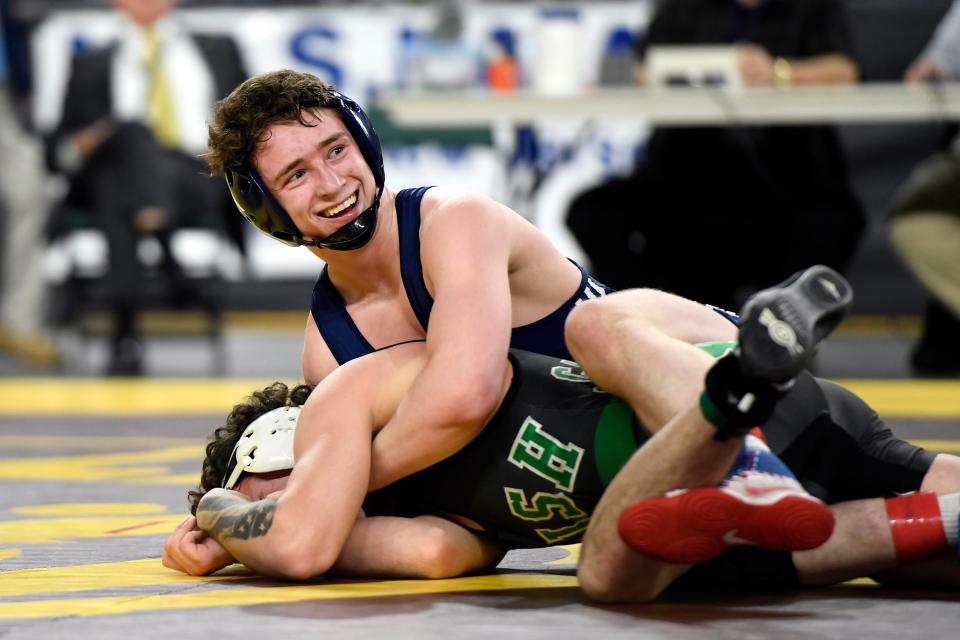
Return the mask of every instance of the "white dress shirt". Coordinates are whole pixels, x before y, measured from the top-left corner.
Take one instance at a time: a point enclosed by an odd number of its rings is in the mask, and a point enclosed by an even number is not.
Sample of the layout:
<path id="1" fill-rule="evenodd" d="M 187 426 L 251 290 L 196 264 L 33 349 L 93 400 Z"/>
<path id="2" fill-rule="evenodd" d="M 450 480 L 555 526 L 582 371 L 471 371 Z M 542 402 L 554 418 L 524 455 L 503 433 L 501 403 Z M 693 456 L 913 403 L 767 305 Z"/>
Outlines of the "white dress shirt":
<path id="1" fill-rule="evenodd" d="M 161 64 L 165 70 L 172 97 L 181 149 L 189 154 L 196 155 L 205 151 L 207 140 L 207 122 L 211 115 L 216 96 L 212 73 L 195 42 L 182 24 L 170 15 L 155 23 L 156 34 L 161 44 Z M 143 57 L 144 44 L 142 31 L 133 21 L 127 21 L 119 39 L 117 52 L 113 58 L 112 107 L 114 117 L 119 120 L 147 122 L 149 80 Z"/>

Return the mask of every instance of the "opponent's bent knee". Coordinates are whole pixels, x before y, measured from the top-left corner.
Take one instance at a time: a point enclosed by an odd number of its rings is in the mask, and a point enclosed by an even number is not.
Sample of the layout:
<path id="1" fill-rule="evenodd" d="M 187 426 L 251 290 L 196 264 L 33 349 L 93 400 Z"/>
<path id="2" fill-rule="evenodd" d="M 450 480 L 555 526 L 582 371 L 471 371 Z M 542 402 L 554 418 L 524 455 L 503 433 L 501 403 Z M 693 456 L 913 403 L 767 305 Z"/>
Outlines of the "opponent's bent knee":
<path id="1" fill-rule="evenodd" d="M 661 571 L 637 571 L 627 575 L 623 570 L 622 564 L 618 562 L 593 561 L 581 559 L 577 572 L 579 584 L 585 595 L 593 601 L 605 603 L 643 603 L 655 600 L 670 582 L 661 580 Z"/>
<path id="2" fill-rule="evenodd" d="M 572 352 L 579 348 L 588 348 L 591 341 L 595 340 L 603 328 L 602 316 L 603 312 L 602 300 L 598 299 L 583 302 L 575 306 L 567 316 L 564 327 L 566 343 Z"/>
<path id="3" fill-rule="evenodd" d="M 638 300 L 647 300 L 651 294 L 660 293 L 654 290 L 638 289 L 612 293 L 600 298 L 584 301 L 576 305 L 567 317 L 565 325 L 565 336 L 571 352 L 578 348 L 594 350 L 610 343 L 618 330 L 618 324 L 627 319 L 637 323 L 646 323 L 647 318 L 642 305 L 638 305 Z"/>

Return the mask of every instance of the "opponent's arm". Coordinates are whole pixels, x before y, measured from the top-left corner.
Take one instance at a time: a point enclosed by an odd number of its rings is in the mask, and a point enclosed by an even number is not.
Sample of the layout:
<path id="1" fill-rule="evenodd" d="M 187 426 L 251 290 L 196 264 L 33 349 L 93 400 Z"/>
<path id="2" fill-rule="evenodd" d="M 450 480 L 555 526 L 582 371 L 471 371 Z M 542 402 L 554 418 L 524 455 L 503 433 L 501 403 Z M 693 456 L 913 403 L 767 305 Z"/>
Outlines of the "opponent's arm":
<path id="1" fill-rule="evenodd" d="M 425 579 L 450 578 L 494 568 L 502 558 L 503 552 L 497 544 L 479 537 L 456 523 L 434 516 L 421 516 L 413 518 L 375 516 L 357 519 L 337 560 L 329 572 L 340 576 Z M 165 543 L 162 560 L 163 566 L 194 576 L 208 575 L 234 563 L 234 559 L 216 539 L 197 526 L 196 519 L 192 515 L 177 527 Z M 257 515 L 265 513 L 263 506 L 244 509 L 242 505 L 251 503 L 242 496 L 227 492 L 219 498 L 226 509 L 216 515 L 217 523 L 206 523 L 212 528 L 227 526 L 232 519 L 233 535 L 239 538 L 255 537 L 261 525 L 255 522 Z M 237 516 L 244 517 L 249 513 L 252 517 L 254 530 L 245 522 L 236 523 Z M 217 511 L 216 505 L 211 500 L 204 508 Z M 234 513 L 229 513 L 231 503 L 236 505 Z M 263 501 L 272 507 L 276 503 Z"/>
<path id="2" fill-rule="evenodd" d="M 236 492 L 222 489 L 213 489 L 200 500 L 197 511 L 197 522 L 200 529 L 221 545 L 230 554 L 252 569 L 265 574 L 292 578 L 281 564 L 280 560 L 266 542 L 267 536 L 271 534 L 278 500 L 270 498 L 254 501 Z M 269 540 L 277 538 L 274 534 Z M 305 578 L 311 576 L 296 576 Z"/>
<path id="3" fill-rule="evenodd" d="M 433 516 L 420 516 L 413 518 L 374 516 L 358 519 L 337 561 L 330 572 L 342 576 L 365 577 L 431 579 L 450 578 L 494 568 L 503 556 L 503 551 L 494 543 L 479 537 L 460 525 L 445 519 Z"/>
<path id="4" fill-rule="evenodd" d="M 429 579 L 450 578 L 494 568 L 502 558 L 504 552 L 494 543 L 479 537 L 456 523 L 435 516 L 403 517 L 375 516 L 356 520 L 339 556 L 328 572 L 340 576 L 363 577 Z M 211 521 L 204 523 L 214 534 L 235 539 L 231 546 L 238 547 L 242 541 L 265 535 L 275 511 L 276 500 L 269 498 L 253 502 L 240 494 L 218 490 L 218 494 L 201 501 L 200 510 L 211 514 Z M 205 538 L 202 548 L 207 551 L 214 545 L 221 550 L 220 554 L 205 553 L 185 561 L 182 553 L 169 554 L 165 546 L 164 565 L 191 575 L 206 575 L 232 563 L 233 559 L 214 539 L 195 527 L 186 536 Z M 203 564 L 204 560 L 218 556 L 213 563 Z M 248 554 L 247 563 L 255 555 L 255 551 Z M 247 564 L 256 570 L 269 573 L 261 568 Z M 186 527 L 186 521 L 178 529 Z"/>
<path id="5" fill-rule="evenodd" d="M 162 562 L 165 567 L 191 575 L 197 576 L 208 575 L 234 563 L 234 558 L 214 538 L 198 527 L 195 516 L 190 516 L 175 528 L 164 544 Z"/>
<path id="6" fill-rule="evenodd" d="M 367 489 L 371 442 L 374 420 L 372 409 L 384 387 L 374 359 L 365 362 L 361 359 L 338 369 L 313 391 L 300 416 L 294 442 L 296 464 L 284 491 L 253 502 L 238 493 L 217 489 L 211 491 L 200 501 L 197 512 L 198 526 L 216 539 L 236 560 L 261 573 L 291 579 L 303 579 L 326 572 L 337 558 L 358 514 Z"/>
<path id="7" fill-rule="evenodd" d="M 502 395 L 511 327 L 511 301 L 508 273 L 511 242 L 505 207 L 483 196 L 468 194 L 447 200 L 424 225 L 422 236 L 424 274 L 433 285 L 434 299 L 427 336 L 427 362 L 390 421 L 378 435 L 373 444 L 371 489 L 376 489 L 446 458 L 460 449 L 478 433 L 497 407 Z"/>

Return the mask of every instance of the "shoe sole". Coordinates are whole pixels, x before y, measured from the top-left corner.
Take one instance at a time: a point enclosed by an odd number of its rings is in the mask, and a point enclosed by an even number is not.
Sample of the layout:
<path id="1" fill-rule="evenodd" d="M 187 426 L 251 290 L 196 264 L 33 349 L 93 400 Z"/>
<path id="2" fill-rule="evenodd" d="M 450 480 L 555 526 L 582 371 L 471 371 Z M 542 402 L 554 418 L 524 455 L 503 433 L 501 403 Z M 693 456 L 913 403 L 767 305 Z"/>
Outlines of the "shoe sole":
<path id="1" fill-rule="evenodd" d="M 819 500 L 792 495 L 782 497 L 769 504 L 752 504 L 715 487 L 688 490 L 682 494 L 643 500 L 624 511 L 618 523 L 618 529 L 622 540 L 633 549 L 662 561 L 675 564 L 695 564 L 712 559 L 734 544 L 750 544 L 771 550 L 797 551 L 815 548 L 823 544 L 833 532 L 834 518 L 831 509 Z"/>
<path id="2" fill-rule="evenodd" d="M 852 303 L 852 290 L 849 284 L 839 273 L 823 265 L 816 265 L 799 274 L 793 281 L 758 293 L 748 302 L 743 312 L 738 345 L 743 370 L 747 375 L 772 382 L 784 382 L 792 378 L 803 369 L 813 356 L 816 346 L 838 326 Z"/>

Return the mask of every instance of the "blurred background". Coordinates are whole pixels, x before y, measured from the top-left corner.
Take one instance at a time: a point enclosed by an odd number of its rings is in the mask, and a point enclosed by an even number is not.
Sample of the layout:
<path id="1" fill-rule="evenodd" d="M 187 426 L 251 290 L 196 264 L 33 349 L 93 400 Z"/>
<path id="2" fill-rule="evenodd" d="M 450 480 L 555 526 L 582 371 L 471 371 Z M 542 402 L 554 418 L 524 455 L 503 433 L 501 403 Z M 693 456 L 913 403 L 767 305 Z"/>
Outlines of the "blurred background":
<path id="1" fill-rule="evenodd" d="M 634 182 L 632 177 L 656 153 L 656 123 L 645 117 L 591 117 L 590 102 L 612 92 L 642 92 L 636 69 L 654 44 L 685 44 L 648 31 L 660 6 L 645 0 L 582 2 L 489 2 L 477 0 L 362 2 L 179 1 L 170 9 L 188 32 L 233 41 L 244 76 L 279 68 L 310 71 L 359 101 L 372 117 L 383 141 L 387 183 L 395 189 L 424 184 L 458 185 L 487 193 L 514 208 L 546 232 L 565 254 L 592 266 L 615 287 L 652 284 L 719 305 L 736 307 L 749 292 L 777 281 L 762 267 L 723 288 L 691 285 L 676 275 L 675 263 L 656 255 L 684 252 L 684 234 L 608 227 L 599 206 L 579 228 L 571 222 L 586 190 L 629 177 L 625 189 L 606 191 L 611 209 L 657 209 L 658 218 L 673 215 L 669 194 L 714 190 L 708 160 L 721 177 L 724 162 L 699 127 L 673 126 L 685 136 L 684 157 L 658 163 L 665 176 Z M 128 236 L 118 239 L 118 221 L 101 212 L 103 194 L 79 193 L 105 181 L 112 196 L 121 191 L 194 193 L 177 182 L 162 182 L 166 169 L 138 150 L 119 163 L 134 174 L 86 173 L 120 129 L 94 113 L 93 102 L 125 103 L 108 84 L 83 90 L 78 57 L 116 45 L 138 10 L 148 11 L 157 0 L 0 0 L 3 30 L 3 146 L 0 158 L 3 264 L 0 372 L 3 376 L 71 375 L 258 376 L 296 378 L 306 309 L 321 263 L 304 249 L 291 249 L 259 234 L 222 204 L 226 189 L 185 199 L 176 215 L 153 217 L 141 206 Z M 824 120 L 787 126 L 792 137 L 766 134 L 770 127 L 741 122 L 717 134 L 749 150 L 746 164 L 758 172 L 712 200 L 717 220 L 734 229 L 748 186 L 791 159 L 791 180 L 749 200 L 775 227 L 755 224 L 754 244 L 808 248 L 798 259 L 838 262 L 856 291 L 855 316 L 820 364 L 822 374 L 841 376 L 951 375 L 960 373 L 960 314 L 893 247 L 890 219 L 904 208 L 901 192 L 915 168 L 950 146 L 954 118 L 945 110 L 927 117 L 858 122 L 839 117 L 826 151 L 810 141 L 824 132 Z M 743 83 L 790 91 L 802 79 L 803 29 L 837 31 L 836 52 L 855 62 L 855 84 L 904 87 L 908 68 L 923 56 L 951 5 L 950 0 L 840 0 L 832 25 L 788 24 L 772 36 L 753 22 L 770 19 L 784 1 L 711 1 L 731 7 L 733 41 L 764 39 L 770 75 L 763 81 L 741 83 L 735 75 L 667 79 L 696 91 L 738 91 Z M 410 126 L 392 119 L 390 105 L 423 92 L 508 96 L 545 95 L 579 104 L 584 116 L 543 114 L 543 118 Z M 777 237 L 787 217 L 809 215 L 778 200 L 805 183 L 810 187 L 789 202 L 815 195 L 809 209 L 824 214 L 820 235 Z M 834 231 L 832 191 L 841 192 L 863 218 L 837 256 L 817 250 L 847 230 Z M 176 87 L 198 82 L 212 95 L 239 71 L 212 66 L 208 75 L 193 73 L 189 62 L 168 80 Z M 202 150 L 202 129 L 181 120 L 178 153 L 195 158 Z M 955 95 L 947 73 L 920 79 L 934 101 Z M 682 257 L 691 270 L 710 271 L 717 257 L 691 240 L 697 248 Z M 136 247 L 125 268 L 115 246 Z M 599 264 L 616 250 L 626 257 L 617 265 Z M 589 229 L 607 229 L 602 238 L 587 238 Z M 678 224 L 703 228 L 701 216 L 684 222 Z M 831 41 L 808 53 L 834 52 Z M 825 179 L 823 157 L 836 165 Z M 931 321 L 940 337 L 925 336 Z M 181 108 L 192 98 L 174 98 Z"/>

